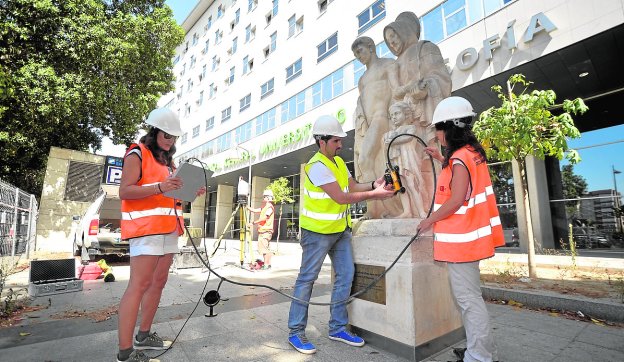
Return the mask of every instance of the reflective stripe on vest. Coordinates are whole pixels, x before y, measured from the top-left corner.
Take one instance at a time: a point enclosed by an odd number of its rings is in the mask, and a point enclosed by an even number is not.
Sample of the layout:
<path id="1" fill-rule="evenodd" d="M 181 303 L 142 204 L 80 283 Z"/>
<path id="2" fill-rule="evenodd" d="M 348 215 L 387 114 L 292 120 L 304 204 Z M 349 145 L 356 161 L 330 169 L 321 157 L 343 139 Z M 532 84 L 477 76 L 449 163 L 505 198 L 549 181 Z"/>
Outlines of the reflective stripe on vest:
<path id="1" fill-rule="evenodd" d="M 140 199 L 124 199 L 121 203 L 122 218 L 121 223 L 121 237 L 125 240 L 150 235 L 168 234 L 177 231 L 178 235 L 182 235 L 182 230 L 183 220 L 181 207 L 176 205 L 176 200 L 166 197 L 161 194 L 156 194 Z M 139 186 L 150 186 L 162 181 L 169 176 L 169 168 L 157 162 L 152 153 L 144 144 L 134 144 L 129 147 L 127 154 L 138 146 L 141 151 L 141 177 L 136 184 Z"/>
<path id="2" fill-rule="evenodd" d="M 452 154 L 452 159 L 460 160 L 468 169 L 472 189 L 470 197 L 454 214 L 434 224 L 434 259 L 439 261 L 456 262 L 469 262 L 479 260 L 493 256 L 495 247 L 504 245 L 504 240 L 501 223 L 487 166 L 485 162 L 478 153 L 472 151 L 465 146 Z M 438 208 L 450 199 L 451 195 L 450 185 L 452 177 L 452 163 L 441 171 L 436 192 L 434 210 Z"/>
<path id="3" fill-rule="evenodd" d="M 154 216 L 164 216 L 175 215 L 175 209 L 171 208 L 166 208 L 161 207 L 152 209 L 126 212 L 122 212 L 122 220 L 130 220 L 139 218 L 143 217 Z"/>
<path id="4" fill-rule="evenodd" d="M 468 205 L 462 205 L 454 214 L 466 214 L 467 210 L 479 204 L 483 203 L 487 201 L 487 196 L 494 194 L 492 186 L 486 186 L 485 191 L 470 198 L 467 202 Z M 443 205 L 435 203 L 434 206 L 434 211 L 436 211 Z"/>
<path id="5" fill-rule="evenodd" d="M 344 192 L 348 192 L 349 173 L 343 160 L 336 155 L 334 158 L 335 163 L 318 151 L 305 166 L 305 173 L 303 199 L 300 217 L 300 227 L 304 229 L 323 234 L 338 233 L 344 231 L 347 227 L 351 227 L 351 220 L 348 211 L 349 205 L 342 205 L 335 202 L 330 196 L 325 193 L 323 189 L 312 184 L 307 175 L 312 165 L 317 162 L 323 163 L 333 174 L 337 181 L 340 188 Z"/>

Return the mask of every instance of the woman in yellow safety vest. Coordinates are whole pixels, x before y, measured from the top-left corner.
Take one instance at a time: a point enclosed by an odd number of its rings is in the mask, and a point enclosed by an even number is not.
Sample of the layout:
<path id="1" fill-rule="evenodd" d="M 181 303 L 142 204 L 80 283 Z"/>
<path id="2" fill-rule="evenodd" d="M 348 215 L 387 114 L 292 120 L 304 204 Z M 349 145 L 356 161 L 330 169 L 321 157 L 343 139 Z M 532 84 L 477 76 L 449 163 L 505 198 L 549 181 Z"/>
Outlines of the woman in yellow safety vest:
<path id="1" fill-rule="evenodd" d="M 183 219 L 180 204 L 162 193 L 182 188 L 182 180 L 178 177 L 170 177 L 174 169 L 173 157 L 177 137 L 182 135 L 179 118 L 169 108 L 154 109 L 149 115 L 146 123 L 151 126 L 147 134 L 141 138 L 139 144 L 131 145 L 125 155 L 119 194 L 121 200 L 122 222 L 121 220 L 122 239 L 129 240 L 130 248 L 130 279 L 126 290 L 120 302 L 118 324 L 119 351 L 116 361 L 155 361 L 147 357 L 141 350 L 152 349 L 161 350 L 170 348 L 172 342 L 163 339 L 150 331 L 163 289 L 167 281 L 169 268 L 172 262 L 173 254 L 178 252 L 178 236 L 183 234 Z M 137 335 L 133 338 L 139 307 L 141 308 L 141 321 Z M 205 193 L 205 188 L 198 190 L 198 195 Z"/>
<path id="2" fill-rule="evenodd" d="M 472 106 L 466 99 L 459 97 L 449 97 L 440 102 L 434 112 L 433 121 L 436 131 L 436 137 L 445 149 L 444 158 L 435 146 L 426 148 L 426 152 L 442 163 L 442 169 L 435 194 L 434 212 L 426 219 L 421 222 L 418 228 L 421 232 L 433 225 L 434 229 L 434 260 L 447 262 L 450 283 L 453 294 L 461 312 L 467 338 L 467 349 L 456 349 L 456 354 L 464 361 L 491 362 L 496 351 L 489 325 L 489 317 L 480 289 L 479 261 L 494 256 L 495 247 L 504 245 L 504 241 L 502 229 L 486 161 L 485 151 L 471 131 L 472 122 L 475 116 Z"/>

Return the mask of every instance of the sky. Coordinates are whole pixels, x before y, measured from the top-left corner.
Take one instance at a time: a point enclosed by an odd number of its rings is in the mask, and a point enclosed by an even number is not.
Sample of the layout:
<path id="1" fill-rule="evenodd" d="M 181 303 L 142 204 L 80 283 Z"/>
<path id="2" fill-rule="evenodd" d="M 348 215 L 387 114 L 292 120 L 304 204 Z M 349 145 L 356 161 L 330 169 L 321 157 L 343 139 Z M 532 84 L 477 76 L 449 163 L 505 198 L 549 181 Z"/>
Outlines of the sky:
<path id="1" fill-rule="evenodd" d="M 577 150 L 581 157 L 581 162 L 574 166 L 574 172 L 584 177 L 588 183 L 588 191 L 614 188 L 612 167 L 623 173 L 616 175 L 617 189 L 620 193 L 624 193 L 624 125 L 621 125 L 600 130 L 584 133 L 580 139 L 570 140 L 569 146 L 573 148 L 580 148 L 614 142 L 613 144 Z M 198 2 L 195 0 L 167 0 L 166 4 L 172 8 L 175 20 L 181 24 Z M 103 149 L 97 153 L 105 155 L 123 156 L 126 146 L 114 146 L 109 139 L 103 139 Z M 561 167 L 568 162 L 562 161 Z"/>

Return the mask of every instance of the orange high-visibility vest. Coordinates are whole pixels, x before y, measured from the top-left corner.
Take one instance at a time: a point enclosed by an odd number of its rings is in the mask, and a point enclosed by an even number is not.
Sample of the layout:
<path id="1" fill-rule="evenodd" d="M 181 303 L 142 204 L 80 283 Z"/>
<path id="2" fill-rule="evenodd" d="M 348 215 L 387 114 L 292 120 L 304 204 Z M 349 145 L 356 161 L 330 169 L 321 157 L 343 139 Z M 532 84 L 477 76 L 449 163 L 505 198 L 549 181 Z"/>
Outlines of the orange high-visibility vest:
<path id="1" fill-rule="evenodd" d="M 472 190 L 469 199 L 452 215 L 434 224 L 434 259 L 438 261 L 453 262 L 470 262 L 492 257 L 495 252 L 495 247 L 504 245 L 504 237 L 494 194 L 486 162 L 480 154 L 465 146 L 453 153 L 448 166 L 443 169 L 440 175 L 436 192 L 434 210 L 438 209 L 450 199 L 453 161 L 458 160 L 466 166 L 469 173 Z"/>
<path id="2" fill-rule="evenodd" d="M 183 216 L 182 211 L 180 206 L 176 206 L 176 200 L 165 196 L 161 194 L 156 194 L 140 199 L 124 199 L 121 203 L 122 218 L 121 223 L 121 238 L 124 240 L 150 235 L 168 234 L 177 231 L 178 235 L 182 235 Z M 128 149 L 127 154 L 138 146 L 141 151 L 142 166 L 141 173 L 141 177 L 136 184 L 142 186 L 147 186 L 156 184 L 166 179 L 170 174 L 169 167 L 158 163 L 149 149 L 143 144 L 132 144 Z M 176 211 L 178 216 L 176 219 Z"/>

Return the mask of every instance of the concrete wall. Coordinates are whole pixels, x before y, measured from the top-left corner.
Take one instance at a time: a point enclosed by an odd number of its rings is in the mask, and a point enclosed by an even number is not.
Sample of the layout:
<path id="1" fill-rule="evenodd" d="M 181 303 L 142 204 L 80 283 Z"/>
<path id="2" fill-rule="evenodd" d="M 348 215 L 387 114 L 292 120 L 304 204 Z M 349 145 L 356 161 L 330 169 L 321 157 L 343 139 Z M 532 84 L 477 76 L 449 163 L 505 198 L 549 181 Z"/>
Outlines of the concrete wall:
<path id="1" fill-rule="evenodd" d="M 89 153 L 53 147 L 51 147 L 46 170 L 41 196 L 39 216 L 37 226 L 36 251 L 72 252 L 73 240 L 69 239 L 72 231 L 72 215 L 82 215 L 90 204 L 90 202 L 65 201 L 65 190 L 70 161 L 99 164 L 103 165 L 106 157 Z"/>

